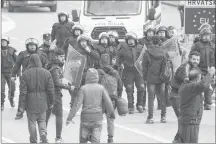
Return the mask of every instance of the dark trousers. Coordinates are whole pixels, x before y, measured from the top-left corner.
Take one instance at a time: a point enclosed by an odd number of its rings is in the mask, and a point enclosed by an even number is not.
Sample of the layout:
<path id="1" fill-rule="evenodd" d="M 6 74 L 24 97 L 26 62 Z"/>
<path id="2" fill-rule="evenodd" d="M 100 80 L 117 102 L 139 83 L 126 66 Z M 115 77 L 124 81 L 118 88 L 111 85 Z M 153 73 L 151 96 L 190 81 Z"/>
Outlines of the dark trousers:
<path id="1" fill-rule="evenodd" d="M 199 125 L 191 124 L 179 124 L 179 135 L 181 143 L 198 143 L 199 127 Z"/>
<path id="2" fill-rule="evenodd" d="M 107 123 L 107 127 L 108 137 L 113 137 L 114 135 L 114 119 L 110 118 L 110 114 L 106 112 Z M 114 110 L 116 109 L 116 99 L 111 98 Z"/>
<path id="3" fill-rule="evenodd" d="M 129 71 L 126 69 L 124 69 L 123 72 L 123 82 L 126 89 L 127 96 L 128 100 L 128 108 L 134 108 L 134 95 L 133 97 L 134 91 L 134 82 L 135 84 L 135 85 L 137 89 L 137 101 L 136 106 L 143 106 L 143 99 L 145 91 L 145 86 L 143 78 L 141 76 L 137 70 Z"/>
<path id="4" fill-rule="evenodd" d="M 147 82 L 148 96 L 148 116 L 149 120 L 151 118 L 153 118 L 153 112 L 154 104 L 154 100 L 155 94 L 158 95 L 161 103 L 161 117 L 167 116 L 166 115 L 166 111 L 165 96 L 164 97 L 165 91 L 165 83 L 159 84 L 148 84 Z"/>
<path id="5" fill-rule="evenodd" d="M 15 81 L 11 81 L 11 75 L 8 73 L 1 73 L 1 103 L 3 104 L 5 101 L 5 96 L 6 98 L 5 91 L 5 86 L 7 82 L 8 87 L 9 91 L 8 89 L 8 99 L 11 100 L 9 99 L 13 100 L 15 95 Z"/>
<path id="6" fill-rule="evenodd" d="M 81 122 L 80 125 L 80 143 L 87 143 L 89 141 L 92 143 L 100 143 L 101 132 L 102 128 L 102 121 L 97 121 L 99 122 Z"/>
<path id="7" fill-rule="evenodd" d="M 180 111 L 180 97 L 177 95 L 179 94 L 173 91 L 171 91 L 171 98 L 170 98 L 172 106 L 173 109 L 177 118 L 178 119 Z M 179 130 L 177 130 L 177 132 L 174 138 L 174 141 L 178 141 L 179 137 Z"/>
<path id="8" fill-rule="evenodd" d="M 53 108 L 52 111 L 51 109 L 48 109 L 47 114 L 46 121 L 46 125 L 47 127 L 50 116 L 52 112 L 53 109 L 53 112 L 54 110 L 56 112 L 54 113 L 56 117 L 56 138 L 60 139 L 61 138 L 63 123 L 63 112 L 62 101 L 62 97 L 58 96 L 56 96 L 56 98 L 55 103 Z"/>
<path id="9" fill-rule="evenodd" d="M 36 124 L 37 122 L 38 126 L 39 133 L 43 143 L 47 143 L 46 138 L 47 133 L 46 124 L 46 112 L 42 113 L 31 113 L 27 112 L 28 124 L 28 128 L 30 135 L 30 143 L 37 143 L 37 134 Z"/>

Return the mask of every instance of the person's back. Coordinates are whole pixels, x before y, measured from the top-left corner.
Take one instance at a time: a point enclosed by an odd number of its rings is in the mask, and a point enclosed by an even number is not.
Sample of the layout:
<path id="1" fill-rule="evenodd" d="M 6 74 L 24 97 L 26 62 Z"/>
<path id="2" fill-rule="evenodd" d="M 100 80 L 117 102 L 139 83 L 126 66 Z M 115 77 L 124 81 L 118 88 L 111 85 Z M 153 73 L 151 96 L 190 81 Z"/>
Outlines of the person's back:
<path id="1" fill-rule="evenodd" d="M 111 118 L 115 119 L 115 115 L 111 100 L 108 94 L 105 89 L 102 85 L 98 84 L 99 78 L 99 76 L 97 70 L 93 68 L 89 68 L 87 72 L 86 77 L 86 84 L 80 88 L 78 95 L 75 100 L 74 104 L 71 109 L 67 119 L 67 123 L 68 123 L 72 120 L 76 113 L 79 109 L 82 104 L 83 104 L 81 115 L 80 136 L 80 143 L 87 143 L 87 141 L 91 141 L 93 143 L 100 143 L 100 138 L 102 127 L 103 114 L 103 110 L 105 110 L 109 112 Z"/>

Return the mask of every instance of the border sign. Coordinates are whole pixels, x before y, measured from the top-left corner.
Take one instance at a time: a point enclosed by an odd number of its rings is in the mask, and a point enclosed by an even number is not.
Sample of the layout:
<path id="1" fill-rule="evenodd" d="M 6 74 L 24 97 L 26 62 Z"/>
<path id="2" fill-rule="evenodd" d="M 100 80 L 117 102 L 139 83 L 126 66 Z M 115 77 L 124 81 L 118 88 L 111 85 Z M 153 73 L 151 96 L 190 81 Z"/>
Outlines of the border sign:
<path id="1" fill-rule="evenodd" d="M 80 86 L 83 74 L 86 62 L 86 57 L 81 54 L 74 49 L 70 44 L 68 48 L 68 53 L 65 65 L 64 72 L 64 77 L 72 83 L 72 85 L 76 87 L 77 88 L 81 87 Z"/>
<path id="2" fill-rule="evenodd" d="M 216 0 L 186 0 L 185 3 L 185 17 L 184 15 L 185 21 L 184 19 L 185 25 L 184 23 L 185 29 L 185 34 L 199 34 L 199 30 L 200 26 L 204 23 L 209 23 L 212 27 L 212 32 L 215 33 L 215 12 Z"/>

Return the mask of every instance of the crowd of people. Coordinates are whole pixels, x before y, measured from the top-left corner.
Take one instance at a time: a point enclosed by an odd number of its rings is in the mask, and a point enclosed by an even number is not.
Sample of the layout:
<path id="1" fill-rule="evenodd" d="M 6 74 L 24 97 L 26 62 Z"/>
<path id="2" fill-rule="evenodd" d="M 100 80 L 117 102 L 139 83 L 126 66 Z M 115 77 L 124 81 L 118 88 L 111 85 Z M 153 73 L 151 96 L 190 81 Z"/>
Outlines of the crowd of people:
<path id="1" fill-rule="evenodd" d="M 52 112 L 56 117 L 56 143 L 62 143 L 63 110 L 62 99 L 62 89 L 68 90 L 71 94 L 70 111 L 66 124 L 69 125 L 82 104 L 80 132 L 80 143 L 85 143 L 89 141 L 93 143 L 99 143 L 102 127 L 103 114 L 106 114 L 108 126 L 108 143 L 113 143 L 114 129 L 115 110 L 117 106 L 117 100 L 122 97 L 123 86 L 125 87 L 128 103 L 128 108 L 129 114 L 134 114 L 136 109 L 139 113 L 143 113 L 146 108 L 147 95 L 148 97 L 148 116 L 146 122 L 148 124 L 154 124 L 153 111 L 155 98 L 157 99 L 158 109 L 161 109 L 161 123 L 166 123 L 166 109 L 170 100 L 178 121 L 178 130 L 173 142 L 192 143 L 198 143 L 198 138 L 199 126 L 202 116 L 203 103 L 202 94 L 204 92 L 204 110 L 211 110 L 211 95 L 213 94 L 214 84 L 212 80 L 215 74 L 215 44 L 211 42 L 212 38 L 211 25 L 205 24 L 201 26 L 199 37 L 195 41 L 189 55 L 188 61 L 181 64 L 176 71 L 174 71 L 170 80 L 165 80 L 161 77 L 161 73 L 170 65 L 166 65 L 167 53 L 161 47 L 163 43 L 177 34 L 176 28 L 172 26 L 167 27 L 163 26 L 156 27 L 152 25 L 146 27 L 143 38 L 139 39 L 135 33 L 129 31 L 125 36 L 125 43 L 120 43 L 118 33 L 115 31 L 102 32 L 99 36 L 99 43 L 93 44 L 90 37 L 85 33 L 82 25 L 73 23 L 68 20 L 68 14 L 64 12 L 59 12 L 58 17 L 59 21 L 53 25 L 51 33 L 45 33 L 43 36 L 43 43 L 40 47 L 38 41 L 34 38 L 30 38 L 25 41 L 26 50 L 16 54 L 16 49 L 10 46 L 10 41 L 8 36 L 2 36 L 1 43 L 1 110 L 4 111 L 5 93 L 6 82 L 9 88 L 8 96 L 11 107 L 15 107 L 14 99 L 15 93 L 15 82 L 16 78 L 20 77 L 20 88 L 18 108 L 15 120 L 21 119 L 26 110 L 28 121 L 28 125 L 31 143 L 37 143 L 37 137 L 36 124 L 37 122 L 42 144 L 47 142 L 47 126 Z M 72 83 L 63 83 L 63 67 L 68 54 L 69 44 L 87 59 L 84 70 L 81 85 L 79 88 L 73 86 Z M 136 62 L 144 48 L 146 49 L 142 60 L 143 74 L 141 75 L 135 66 Z M 137 90 L 137 98 L 136 105 L 134 105 L 134 83 Z M 179 44 L 177 52 L 183 57 L 184 54 L 183 50 Z"/>

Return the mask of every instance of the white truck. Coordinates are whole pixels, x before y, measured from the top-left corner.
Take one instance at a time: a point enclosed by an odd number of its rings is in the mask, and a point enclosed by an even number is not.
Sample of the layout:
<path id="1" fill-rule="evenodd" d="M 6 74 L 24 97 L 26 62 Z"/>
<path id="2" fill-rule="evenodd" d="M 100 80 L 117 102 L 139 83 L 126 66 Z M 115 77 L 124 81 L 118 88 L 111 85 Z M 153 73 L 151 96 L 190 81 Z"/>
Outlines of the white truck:
<path id="1" fill-rule="evenodd" d="M 136 33 L 139 38 L 143 37 L 145 27 L 151 24 L 156 25 L 160 24 L 161 20 L 161 4 L 160 0 L 137 1 L 114 0 L 106 1 L 99 1 L 83 0 L 82 5 L 80 10 L 72 10 L 72 20 L 79 23 L 84 26 L 85 32 L 92 37 L 93 43 L 98 41 L 98 37 L 101 32 L 116 31 L 119 35 L 119 39 L 122 43 L 127 32 L 132 31 Z"/>

